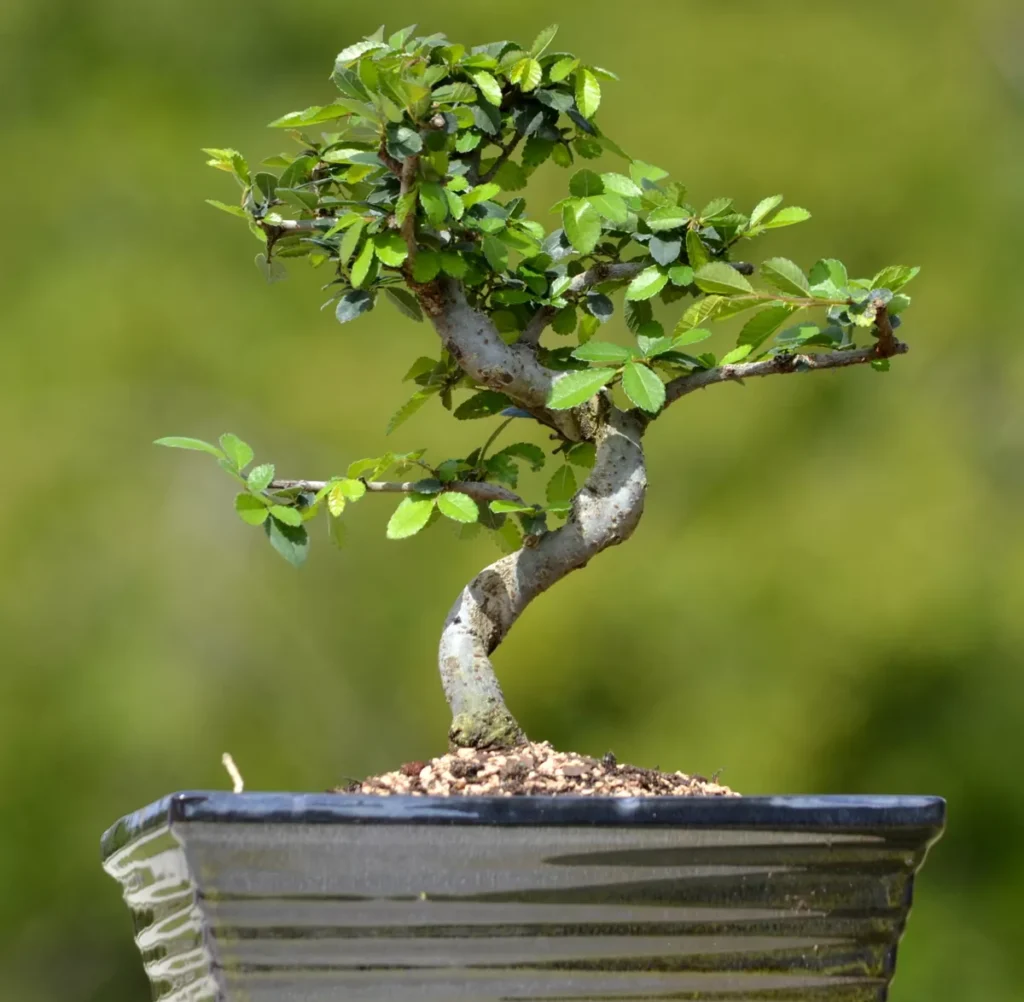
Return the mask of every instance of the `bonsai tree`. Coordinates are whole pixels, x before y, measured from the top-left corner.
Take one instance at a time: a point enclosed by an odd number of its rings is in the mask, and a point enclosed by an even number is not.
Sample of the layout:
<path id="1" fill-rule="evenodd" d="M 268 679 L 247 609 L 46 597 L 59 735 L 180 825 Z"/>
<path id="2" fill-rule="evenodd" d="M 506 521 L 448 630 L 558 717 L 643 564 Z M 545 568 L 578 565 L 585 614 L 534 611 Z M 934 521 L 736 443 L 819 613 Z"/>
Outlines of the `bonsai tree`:
<path id="1" fill-rule="evenodd" d="M 321 271 L 337 320 L 346 325 L 386 301 L 411 320 L 430 323 L 439 337 L 436 355 L 415 359 L 405 377 L 416 389 L 391 420 L 389 433 L 434 399 L 457 419 L 481 421 L 480 446 L 464 456 L 430 456 L 425 450 L 356 460 L 343 474 L 323 481 L 278 479 L 272 464 L 251 465 L 254 451 L 233 434 L 222 435 L 219 446 L 189 438 L 162 438 L 159 444 L 209 452 L 241 487 L 234 505 L 243 522 L 262 527 L 274 549 L 298 565 L 308 552 L 307 524 L 322 515 L 339 540 L 349 506 L 370 494 L 404 494 L 388 524 L 388 539 L 406 539 L 445 519 L 491 535 L 505 554 L 482 570 L 459 595 L 442 629 L 438 666 L 453 717 L 449 737 L 456 746 L 503 747 L 526 740 L 504 700 L 489 657 L 531 601 L 605 549 L 629 539 L 641 518 L 647 486 L 643 442 L 647 426 L 697 389 L 759 377 L 867 365 L 883 372 L 907 347 L 893 334 L 910 300 L 901 291 L 919 270 L 898 265 L 856 280 L 834 257 L 821 260 L 807 273 L 790 260 L 773 256 L 754 266 L 742 259 L 755 240 L 810 216 L 773 195 L 744 213 L 728 197 L 690 202 L 685 188 L 659 168 L 625 154 L 597 125 L 603 84 L 615 75 L 551 47 L 556 28 L 547 29 L 528 47 L 506 41 L 469 48 L 439 34 L 415 38 L 411 27 L 385 37 L 383 29 L 339 53 L 331 78 L 341 95 L 331 103 L 287 114 L 270 124 L 291 136 L 298 149 L 263 161 L 256 170 L 234 149 L 207 149 L 210 165 L 234 175 L 242 191 L 238 204 L 211 204 L 244 220 L 261 246 L 256 262 L 271 281 L 283 273 L 283 261 L 299 257 Z M 522 190 L 549 162 L 570 173 L 553 229 L 529 215 Z M 705 348 L 713 326 L 737 316 L 738 337 L 721 357 Z M 548 466 L 544 499 L 520 494 L 520 475 Z M 623 345 L 600 335 L 618 308 L 632 337 Z"/>

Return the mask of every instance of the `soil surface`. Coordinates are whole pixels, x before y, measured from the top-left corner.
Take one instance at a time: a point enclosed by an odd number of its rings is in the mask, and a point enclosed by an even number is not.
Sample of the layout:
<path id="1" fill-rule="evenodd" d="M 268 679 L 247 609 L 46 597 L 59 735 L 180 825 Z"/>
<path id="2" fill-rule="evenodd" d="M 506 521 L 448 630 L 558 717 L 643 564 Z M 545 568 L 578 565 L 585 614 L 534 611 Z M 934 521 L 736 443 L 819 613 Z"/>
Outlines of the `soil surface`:
<path id="1" fill-rule="evenodd" d="M 539 795 L 606 796 L 736 796 L 732 790 L 706 778 L 618 764 L 610 753 L 601 759 L 557 751 L 546 743 L 534 743 L 511 749 L 496 751 L 460 750 L 426 762 L 409 762 L 396 771 L 350 783 L 334 792 L 383 795 L 488 796 Z"/>

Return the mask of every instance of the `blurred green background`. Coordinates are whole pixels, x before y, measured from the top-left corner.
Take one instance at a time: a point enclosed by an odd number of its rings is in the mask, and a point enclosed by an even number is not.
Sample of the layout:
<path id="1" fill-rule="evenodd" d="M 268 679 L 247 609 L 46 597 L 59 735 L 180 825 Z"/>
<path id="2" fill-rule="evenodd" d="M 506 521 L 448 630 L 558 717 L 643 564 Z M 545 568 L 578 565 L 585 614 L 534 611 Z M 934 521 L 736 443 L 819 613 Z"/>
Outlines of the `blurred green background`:
<path id="1" fill-rule="evenodd" d="M 867 275 L 890 262 L 924 265 L 903 333 L 913 350 L 884 376 L 867 369 L 717 388 L 682 401 L 648 436 L 652 490 L 639 534 L 536 602 L 496 658 L 511 706 L 534 738 L 638 763 L 712 773 L 744 792 L 925 792 L 948 797 L 951 827 L 925 869 L 894 989 L 894 1002 L 1008 1002 L 1022 998 L 1021 898 L 1024 893 L 1024 530 L 1024 311 L 1016 277 L 1024 254 L 1024 21 L 1018 0 L 623 2 L 485 4 L 146 0 L 5 0 L 0 9 L 0 90 L 4 187 L 0 409 L 4 463 L 0 529 L 0 998 L 28 1002 L 125 1002 L 149 997 L 117 887 L 99 868 L 98 835 L 120 815 L 174 789 L 227 786 L 219 755 L 230 749 L 253 789 L 312 790 L 442 751 L 448 721 L 432 658 L 443 615 L 465 581 L 496 554 L 486 539 L 457 544 L 440 528 L 402 545 L 382 537 L 394 501 L 368 498 L 354 513 L 350 547 L 337 553 L 318 537 L 308 568 L 296 573 L 232 513 L 230 484 L 205 457 L 153 449 L 157 435 L 239 433 L 284 475 L 322 477 L 384 450 L 471 443 L 482 426 L 453 428 L 438 406 L 385 441 L 384 425 L 407 391 L 397 380 L 435 337 L 385 307 L 347 329 L 318 309 L 320 275 L 293 265 L 288 282 L 267 287 L 252 264 L 257 247 L 242 225 L 202 204 L 205 197 L 235 198 L 232 179 L 204 167 L 200 146 L 236 146 L 256 160 L 288 146 L 263 124 L 285 111 L 331 99 L 327 75 L 337 50 L 386 21 L 392 29 L 413 21 L 469 42 L 531 37 L 557 16 L 563 44 L 624 77 L 606 88 L 601 123 L 625 148 L 687 181 L 696 201 L 727 193 L 746 206 L 775 191 L 815 212 L 812 222 L 762 241 L 752 254 L 786 254 L 805 266 L 833 254 Z M 535 179 L 533 216 L 545 220 L 567 177 L 551 165 Z"/>

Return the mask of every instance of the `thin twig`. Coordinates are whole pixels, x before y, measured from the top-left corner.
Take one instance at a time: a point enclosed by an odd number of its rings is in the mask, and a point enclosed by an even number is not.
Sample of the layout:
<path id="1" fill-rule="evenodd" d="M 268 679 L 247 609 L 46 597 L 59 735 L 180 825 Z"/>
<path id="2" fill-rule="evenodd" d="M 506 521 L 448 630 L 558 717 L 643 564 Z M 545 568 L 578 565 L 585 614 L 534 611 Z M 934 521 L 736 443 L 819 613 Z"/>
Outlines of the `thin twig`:
<path id="1" fill-rule="evenodd" d="M 501 148 L 501 152 L 488 171 L 479 178 L 479 183 L 486 183 L 491 181 L 499 170 L 510 157 L 524 137 L 523 133 L 517 131 L 510 142 Z"/>
<path id="2" fill-rule="evenodd" d="M 464 494 L 476 500 L 487 502 L 498 500 L 521 504 L 526 504 L 518 495 L 499 485 L 491 483 L 467 481 L 457 481 L 444 484 L 443 490 Z M 388 482 L 364 481 L 367 491 L 374 493 L 419 493 L 423 490 L 421 482 Z M 324 488 L 331 481 L 293 480 L 275 480 L 268 487 L 273 491 L 299 490 L 305 492 L 317 492 Z"/>

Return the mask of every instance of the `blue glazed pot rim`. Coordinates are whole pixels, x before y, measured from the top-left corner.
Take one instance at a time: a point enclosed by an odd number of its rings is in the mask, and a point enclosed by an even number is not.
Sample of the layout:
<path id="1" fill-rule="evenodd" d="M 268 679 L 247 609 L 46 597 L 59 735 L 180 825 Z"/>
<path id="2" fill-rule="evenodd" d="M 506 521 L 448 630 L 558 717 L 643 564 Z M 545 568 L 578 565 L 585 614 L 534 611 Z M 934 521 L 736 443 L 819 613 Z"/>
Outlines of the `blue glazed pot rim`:
<path id="1" fill-rule="evenodd" d="M 119 820 L 102 837 L 101 850 L 104 861 L 150 829 L 189 823 L 246 824 L 415 825 L 554 826 L 675 827 L 854 832 L 878 828 L 931 830 L 929 841 L 939 837 L 945 824 L 946 802 L 937 796 L 856 796 L 648 797 L 639 798 L 548 796 L 495 797 L 383 796 L 332 794 L 191 791 L 172 794 Z"/>

